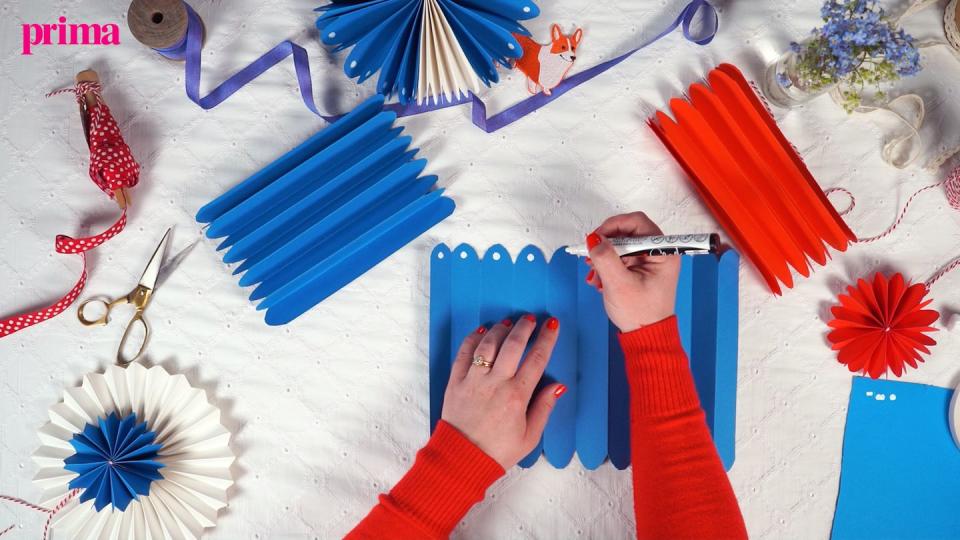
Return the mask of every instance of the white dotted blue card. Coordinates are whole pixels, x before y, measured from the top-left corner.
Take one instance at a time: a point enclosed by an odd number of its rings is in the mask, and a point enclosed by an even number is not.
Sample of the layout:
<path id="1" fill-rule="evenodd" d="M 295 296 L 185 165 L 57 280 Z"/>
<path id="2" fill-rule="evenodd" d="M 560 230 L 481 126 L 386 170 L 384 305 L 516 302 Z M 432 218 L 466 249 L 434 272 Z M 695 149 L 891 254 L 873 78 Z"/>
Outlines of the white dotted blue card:
<path id="1" fill-rule="evenodd" d="M 955 539 L 960 537 L 960 452 L 951 434 L 948 409 L 954 390 L 912 383 L 855 377 L 853 381 L 844 435 L 839 492 L 831 538 L 836 540 L 857 539 Z"/>

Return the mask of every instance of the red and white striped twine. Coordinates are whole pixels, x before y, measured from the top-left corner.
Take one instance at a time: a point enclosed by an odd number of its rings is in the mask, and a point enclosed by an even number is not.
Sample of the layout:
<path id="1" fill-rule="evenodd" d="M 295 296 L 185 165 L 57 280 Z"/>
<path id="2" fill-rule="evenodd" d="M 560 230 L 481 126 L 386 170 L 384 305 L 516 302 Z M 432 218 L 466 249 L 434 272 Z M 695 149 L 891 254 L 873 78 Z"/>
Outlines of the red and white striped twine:
<path id="1" fill-rule="evenodd" d="M 54 508 L 46 508 L 29 502 L 19 498 L 5 495 L 0 495 L 0 500 L 9 501 L 31 509 L 40 512 L 48 514 L 48 517 L 43 527 L 42 540 L 46 540 L 49 535 L 50 526 L 54 517 L 77 495 L 82 491 L 79 489 L 74 489 L 65 495 Z M 0 532 L 0 537 L 14 529 L 16 525 L 11 525 Z"/>
<path id="2" fill-rule="evenodd" d="M 917 196 L 926 191 L 944 186 L 946 191 L 947 200 L 951 207 L 960 210 L 960 165 L 942 181 L 919 189 L 910 196 L 892 225 L 880 234 L 870 237 L 857 239 L 857 243 L 870 243 L 884 238 L 892 233 L 902 222 L 911 204 Z M 960 256 L 942 267 L 924 283 L 928 289 L 938 280 L 951 271 L 960 266 Z M 854 196 L 849 190 L 839 187 L 827 189 L 824 193 L 828 196 L 836 191 L 846 194 L 850 201 L 848 207 L 838 213 L 843 216 L 852 211 L 856 205 L 856 200 Z"/>
<path id="3" fill-rule="evenodd" d="M 47 98 L 57 95 L 67 93 L 73 93 L 78 103 L 84 103 L 84 95 L 92 91 L 98 103 L 103 103 L 101 95 L 101 84 L 98 82 L 78 82 L 75 86 L 58 89 L 46 94 Z"/>
<path id="4" fill-rule="evenodd" d="M 949 263 L 944 266 L 929 278 L 924 284 L 928 289 L 938 280 L 951 271 L 955 269 L 960 266 L 960 257 L 956 257 L 953 261 Z"/>

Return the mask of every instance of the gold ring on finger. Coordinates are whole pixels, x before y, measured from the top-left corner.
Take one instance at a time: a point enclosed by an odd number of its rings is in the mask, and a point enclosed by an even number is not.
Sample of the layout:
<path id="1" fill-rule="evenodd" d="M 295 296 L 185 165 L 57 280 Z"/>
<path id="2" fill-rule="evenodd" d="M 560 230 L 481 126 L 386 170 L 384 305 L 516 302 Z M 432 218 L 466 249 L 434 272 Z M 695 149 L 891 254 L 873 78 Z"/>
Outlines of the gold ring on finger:
<path id="1" fill-rule="evenodd" d="M 493 362 L 486 360 L 482 355 L 478 355 L 473 358 L 472 363 L 473 365 L 486 368 L 492 368 Z"/>

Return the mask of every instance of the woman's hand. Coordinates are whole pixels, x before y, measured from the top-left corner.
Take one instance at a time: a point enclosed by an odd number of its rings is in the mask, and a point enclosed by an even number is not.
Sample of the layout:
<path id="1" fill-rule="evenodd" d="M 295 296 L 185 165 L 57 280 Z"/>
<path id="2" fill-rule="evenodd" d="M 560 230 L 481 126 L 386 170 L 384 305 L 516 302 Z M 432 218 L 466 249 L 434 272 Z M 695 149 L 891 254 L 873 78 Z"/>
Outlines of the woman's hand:
<path id="1" fill-rule="evenodd" d="M 540 439 L 555 402 L 567 390 L 563 384 L 555 383 L 543 387 L 532 402 L 531 398 L 548 363 L 559 333 L 559 321 L 552 317 L 544 324 L 521 365 L 521 358 L 537 325 L 534 315 L 526 315 L 514 323 L 509 318 L 489 329 L 482 326 L 465 339 L 456 356 L 445 394 L 441 418 L 453 426 L 505 469 L 509 469 L 534 449 Z M 491 368 L 473 364 L 474 359 L 493 363 Z"/>
<path id="2" fill-rule="evenodd" d="M 606 312 L 613 323 L 624 333 L 658 322 L 674 314 L 676 291 L 681 262 L 679 256 L 639 256 L 619 257 L 607 238 L 626 236 L 639 236 L 662 235 L 662 230 L 641 211 L 610 217 L 585 239 L 590 252 L 589 262 L 593 268 L 587 277 L 587 281 L 602 292 Z"/>

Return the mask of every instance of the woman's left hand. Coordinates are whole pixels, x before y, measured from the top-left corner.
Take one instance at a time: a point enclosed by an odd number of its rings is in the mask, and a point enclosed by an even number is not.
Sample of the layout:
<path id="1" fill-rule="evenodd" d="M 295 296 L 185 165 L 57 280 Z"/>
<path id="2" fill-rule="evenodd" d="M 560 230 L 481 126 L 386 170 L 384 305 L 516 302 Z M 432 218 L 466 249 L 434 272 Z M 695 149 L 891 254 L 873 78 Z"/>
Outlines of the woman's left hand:
<path id="1" fill-rule="evenodd" d="M 459 431 L 505 469 L 509 469 L 535 448 L 541 437 L 556 400 L 567 390 L 561 383 L 550 384 L 541 389 L 535 399 L 531 399 L 548 363 L 559 333 L 559 321 L 554 318 L 547 319 L 521 365 L 521 358 L 537 325 L 534 315 L 525 315 L 514 324 L 509 318 L 489 329 L 482 326 L 465 338 L 452 367 L 450 379 L 446 389 L 441 418 Z M 494 363 L 490 368 L 473 364 L 475 358 Z"/>

